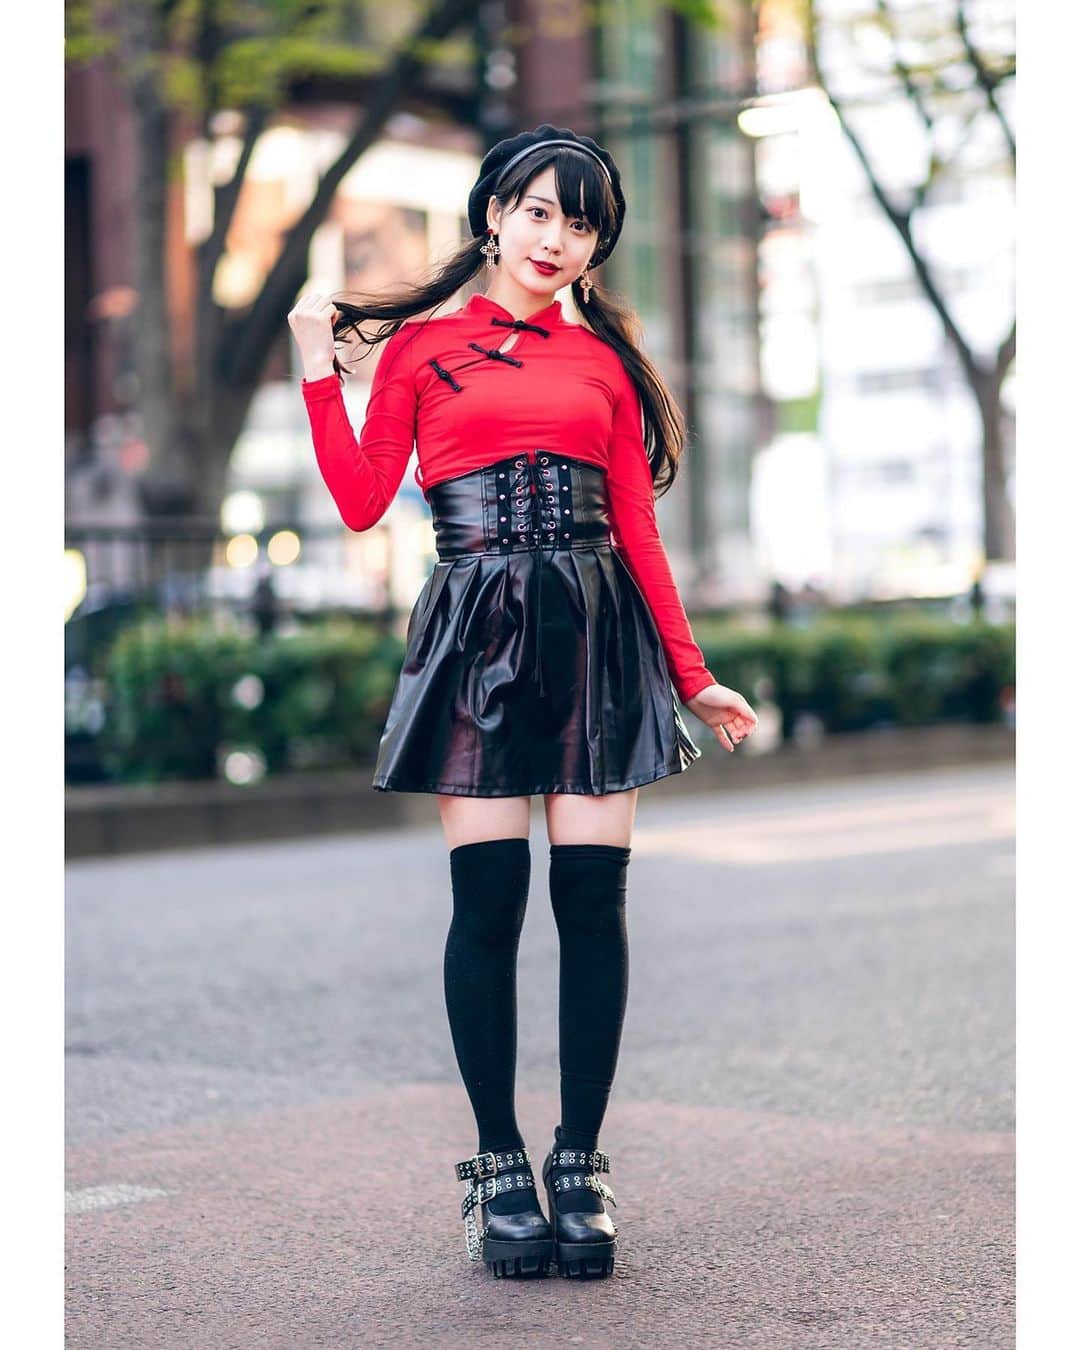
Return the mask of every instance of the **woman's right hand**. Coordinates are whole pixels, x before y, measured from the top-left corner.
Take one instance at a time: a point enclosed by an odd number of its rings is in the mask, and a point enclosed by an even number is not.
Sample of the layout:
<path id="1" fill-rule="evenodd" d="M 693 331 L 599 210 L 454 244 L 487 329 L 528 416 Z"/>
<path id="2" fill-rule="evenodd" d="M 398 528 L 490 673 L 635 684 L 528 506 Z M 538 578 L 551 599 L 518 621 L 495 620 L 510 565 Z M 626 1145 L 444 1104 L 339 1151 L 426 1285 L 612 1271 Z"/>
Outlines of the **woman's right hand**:
<path id="1" fill-rule="evenodd" d="M 311 292 L 301 297 L 288 315 L 288 322 L 299 347 L 306 380 L 312 381 L 334 373 L 334 354 L 333 322 L 339 315 L 330 297 Z"/>

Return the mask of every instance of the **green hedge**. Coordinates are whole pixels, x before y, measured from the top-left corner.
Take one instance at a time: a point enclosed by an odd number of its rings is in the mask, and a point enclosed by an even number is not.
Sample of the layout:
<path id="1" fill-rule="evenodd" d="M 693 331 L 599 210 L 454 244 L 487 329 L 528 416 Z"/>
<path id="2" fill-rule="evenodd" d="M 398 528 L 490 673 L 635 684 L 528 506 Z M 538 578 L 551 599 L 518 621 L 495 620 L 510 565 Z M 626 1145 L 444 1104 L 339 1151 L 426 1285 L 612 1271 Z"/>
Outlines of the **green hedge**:
<path id="1" fill-rule="evenodd" d="M 958 623 L 942 617 L 902 616 L 883 619 L 827 616 L 803 628 L 775 623 L 755 629 L 699 622 L 694 629 L 710 669 L 723 683 L 741 691 L 750 699 L 769 699 L 780 707 L 785 737 L 801 712 L 815 714 L 827 732 L 856 731 L 887 725 L 924 725 L 945 722 L 1000 722 L 1002 692 L 1015 684 L 1015 626 L 993 625 L 980 620 Z"/>
<path id="2" fill-rule="evenodd" d="M 221 630 L 204 620 L 156 621 L 126 630 L 111 647 L 106 662 L 108 705 L 102 759 L 110 778 L 132 782 L 215 777 L 221 772 L 221 755 L 231 748 L 259 752 L 267 772 L 364 762 L 374 757 L 404 652 L 403 644 L 363 623 L 331 622 L 318 624 L 293 635 L 262 638 Z"/>
<path id="3" fill-rule="evenodd" d="M 111 647 L 106 664 L 108 703 L 102 758 L 110 778 L 129 782 L 214 777 L 221 773 L 223 755 L 232 749 L 257 753 L 268 773 L 372 762 L 403 657 L 403 643 L 360 621 L 326 621 L 294 635 L 263 638 L 218 629 L 206 620 L 155 621 L 124 631 Z M 832 616 L 802 628 L 773 623 L 756 627 L 703 620 L 695 623 L 695 634 L 714 675 L 755 702 L 772 701 L 780 708 L 785 737 L 801 714 L 814 714 L 828 733 L 894 725 L 1001 721 L 1002 691 L 1015 683 L 1014 627 L 922 617 L 875 619 Z"/>

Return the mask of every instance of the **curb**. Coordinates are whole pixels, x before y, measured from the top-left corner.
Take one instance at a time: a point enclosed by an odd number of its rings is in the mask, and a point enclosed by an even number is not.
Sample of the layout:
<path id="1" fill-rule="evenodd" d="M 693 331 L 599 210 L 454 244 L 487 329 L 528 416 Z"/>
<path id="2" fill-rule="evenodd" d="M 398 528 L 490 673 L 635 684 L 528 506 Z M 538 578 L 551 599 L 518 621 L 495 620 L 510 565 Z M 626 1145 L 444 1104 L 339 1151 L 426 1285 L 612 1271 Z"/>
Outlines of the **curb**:
<path id="1" fill-rule="evenodd" d="M 76 859 L 333 834 L 438 825 L 439 815 L 435 794 L 381 793 L 371 787 L 372 766 L 324 773 L 291 774 L 243 788 L 221 781 L 163 783 L 159 785 L 95 785 L 65 789 L 65 858 Z M 758 756 L 723 751 L 717 743 L 702 743 L 703 755 L 689 770 L 646 786 L 659 797 L 749 790 L 874 774 L 911 772 L 931 768 L 1015 761 L 1015 729 L 1002 725 L 945 725 L 832 735 L 811 749 L 788 745 Z"/>

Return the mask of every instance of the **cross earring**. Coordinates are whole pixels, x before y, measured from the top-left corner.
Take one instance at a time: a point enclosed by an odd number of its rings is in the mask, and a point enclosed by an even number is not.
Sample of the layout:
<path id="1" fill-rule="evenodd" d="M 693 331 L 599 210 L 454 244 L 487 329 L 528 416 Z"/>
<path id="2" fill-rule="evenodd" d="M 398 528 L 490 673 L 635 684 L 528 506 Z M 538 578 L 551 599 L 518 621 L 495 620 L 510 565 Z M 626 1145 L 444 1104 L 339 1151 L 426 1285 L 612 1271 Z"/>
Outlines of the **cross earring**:
<path id="1" fill-rule="evenodd" d="M 489 237 L 479 251 L 486 257 L 488 269 L 496 267 L 495 258 L 500 255 L 501 251 L 493 228 L 489 226 L 488 231 Z"/>
<path id="2" fill-rule="evenodd" d="M 587 267 L 585 271 L 579 279 L 583 294 L 583 302 L 588 304 L 590 297 L 590 292 L 594 284 L 589 278 L 589 268 Z"/>

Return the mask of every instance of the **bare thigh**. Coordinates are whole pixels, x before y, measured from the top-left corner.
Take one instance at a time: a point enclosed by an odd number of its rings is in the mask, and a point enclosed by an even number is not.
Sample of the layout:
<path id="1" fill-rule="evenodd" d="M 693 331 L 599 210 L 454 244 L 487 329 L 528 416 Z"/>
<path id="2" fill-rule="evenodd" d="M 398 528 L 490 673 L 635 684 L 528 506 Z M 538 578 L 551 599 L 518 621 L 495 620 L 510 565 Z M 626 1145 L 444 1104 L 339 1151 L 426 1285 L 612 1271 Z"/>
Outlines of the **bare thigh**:
<path id="1" fill-rule="evenodd" d="M 606 843 L 627 847 L 631 841 L 639 789 L 598 796 L 579 794 L 545 794 L 544 801 L 549 843 Z M 447 848 L 452 849 L 461 844 L 510 837 L 530 838 L 530 797 L 479 798 L 439 793 L 437 799 Z"/>
<path id="2" fill-rule="evenodd" d="M 462 844 L 505 838 L 528 838 L 530 834 L 530 800 L 529 796 L 492 798 L 479 798 L 438 793 L 438 804 L 447 847 L 452 849 Z"/>
<path id="3" fill-rule="evenodd" d="M 630 846 L 639 789 L 634 788 L 626 791 L 597 796 L 578 794 L 546 794 L 544 799 L 548 835 L 550 844 L 602 843 L 625 847 Z"/>

